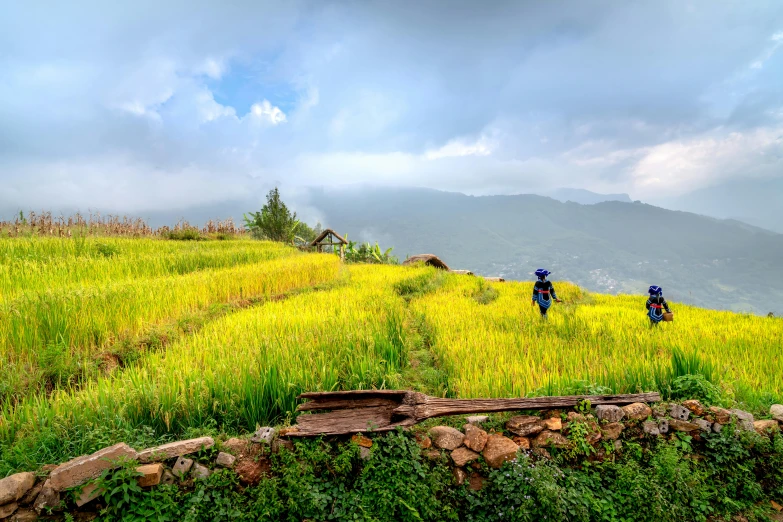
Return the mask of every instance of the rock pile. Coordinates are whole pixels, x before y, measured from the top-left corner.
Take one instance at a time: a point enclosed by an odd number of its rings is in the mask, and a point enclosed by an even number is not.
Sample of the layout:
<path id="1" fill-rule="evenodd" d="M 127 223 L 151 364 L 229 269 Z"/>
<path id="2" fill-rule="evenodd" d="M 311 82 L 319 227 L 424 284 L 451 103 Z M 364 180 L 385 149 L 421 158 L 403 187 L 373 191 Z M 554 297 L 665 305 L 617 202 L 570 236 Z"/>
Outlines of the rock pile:
<path id="1" fill-rule="evenodd" d="M 28 472 L 15 474 L 0 480 L 0 520 L 15 522 L 33 522 L 46 512 L 62 511 L 65 507 L 63 492 L 77 488 L 80 494 L 75 503 L 77 507 L 84 506 L 104 494 L 96 480 L 106 469 L 113 469 L 128 461 L 137 462 L 138 484 L 144 488 L 150 488 L 163 484 L 174 484 L 180 481 L 196 480 L 208 477 L 211 472 L 207 466 L 186 456 L 214 447 L 215 442 L 210 436 L 179 441 L 148 449 L 137 451 L 122 443 L 74 459 L 56 466 L 45 466 L 39 474 L 42 478 Z M 250 440 L 234 438 L 222 444 L 222 451 L 217 454 L 214 465 L 234 470 L 244 484 L 257 484 L 270 467 L 267 460 L 257 458 L 262 454 L 262 445 L 269 445 L 276 441 L 274 428 L 262 428 Z"/>
<path id="2" fill-rule="evenodd" d="M 731 425 L 736 430 L 754 431 L 763 436 L 779 431 L 783 422 L 783 404 L 770 407 L 770 419 L 758 420 L 743 410 L 706 407 L 696 400 L 689 400 L 679 404 L 656 404 L 653 408 L 640 402 L 621 407 L 602 404 L 590 412 L 547 411 L 537 415 L 518 415 L 510 418 L 499 432 L 487 427 L 488 416 L 471 416 L 461 429 L 443 425 L 430 428 L 427 434 L 417 432 L 416 439 L 426 458 L 442 462 L 445 456 L 452 463 L 455 482 L 479 490 L 486 479 L 481 476 L 482 460 L 489 468 L 500 468 L 505 462 L 517 459 L 521 451 L 533 458 L 550 458 L 550 450 L 572 450 L 576 442 L 597 446 L 590 459 L 602 459 L 608 451 L 622 451 L 622 439 L 666 436 L 669 432 L 685 432 L 697 439 L 704 433 L 717 433 Z M 38 474 L 24 472 L 0 479 L 0 521 L 33 522 L 44 512 L 64 510 L 63 492 L 77 488 L 80 493 L 75 505 L 83 506 L 100 497 L 103 492 L 96 480 L 105 470 L 114 468 L 128 461 L 137 463 L 138 483 L 142 488 L 151 488 L 161 484 L 174 484 L 206 478 L 211 472 L 209 467 L 189 456 L 216 445 L 212 437 L 201 437 L 137 451 L 123 443 L 117 444 L 58 465 L 45 466 Z M 249 439 L 232 438 L 222 444 L 210 466 L 233 470 L 244 485 L 256 485 L 269 470 L 269 460 L 263 455 L 265 446 L 274 452 L 293 446 L 273 428 L 261 428 Z M 372 439 L 358 433 L 351 439 L 359 447 L 362 460 L 371 458 Z"/>
<path id="3" fill-rule="evenodd" d="M 431 428 L 426 436 L 418 433 L 417 440 L 428 458 L 438 461 L 446 451 L 453 466 L 453 475 L 457 484 L 468 483 L 471 488 L 479 490 L 484 479 L 478 474 L 481 458 L 490 468 L 500 468 L 504 462 L 516 459 L 521 452 L 536 458 L 550 458 L 549 449 L 569 450 L 574 446 L 575 424 L 583 425 L 578 432 L 587 444 L 596 446 L 601 441 L 611 442 L 610 449 L 622 451 L 621 438 L 659 437 L 675 432 L 688 433 L 696 438 L 705 432 L 720 432 L 724 427 L 733 423 L 737 430 L 754 430 L 762 436 L 778 430 L 783 422 L 783 405 L 772 406 L 770 412 L 771 420 L 755 420 L 750 413 L 739 410 L 728 410 L 716 407 L 707 408 L 695 399 L 678 404 L 657 404 L 654 409 L 644 403 L 636 403 L 625 406 L 601 405 L 595 408 L 594 413 L 564 412 L 544 412 L 540 415 L 517 415 L 506 421 L 504 433 L 487 432 L 471 417 L 461 430 L 444 425 Z M 591 458 L 601 458 L 606 455 L 607 445 L 601 444 Z"/>

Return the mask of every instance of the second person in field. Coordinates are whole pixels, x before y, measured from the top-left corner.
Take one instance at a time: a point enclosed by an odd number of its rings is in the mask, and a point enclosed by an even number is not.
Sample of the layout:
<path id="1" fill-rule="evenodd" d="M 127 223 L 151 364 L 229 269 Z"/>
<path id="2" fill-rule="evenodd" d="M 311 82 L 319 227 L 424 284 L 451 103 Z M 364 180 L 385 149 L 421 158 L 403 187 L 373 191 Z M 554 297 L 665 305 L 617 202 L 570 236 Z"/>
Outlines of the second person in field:
<path id="1" fill-rule="evenodd" d="M 553 284 L 547 280 L 547 276 L 552 272 L 544 269 L 539 269 L 534 273 L 538 278 L 534 285 L 532 300 L 532 306 L 538 303 L 542 318 L 547 319 L 547 313 L 553 301 L 560 303 L 561 301 L 557 296 Z"/>

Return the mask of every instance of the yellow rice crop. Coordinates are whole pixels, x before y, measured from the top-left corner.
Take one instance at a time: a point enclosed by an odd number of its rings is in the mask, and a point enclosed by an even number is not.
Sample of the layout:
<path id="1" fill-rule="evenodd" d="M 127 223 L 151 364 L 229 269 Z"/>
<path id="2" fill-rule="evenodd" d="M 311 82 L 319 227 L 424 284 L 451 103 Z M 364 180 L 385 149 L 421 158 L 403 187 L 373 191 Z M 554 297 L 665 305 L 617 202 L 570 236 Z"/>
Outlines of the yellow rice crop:
<path id="1" fill-rule="evenodd" d="M 460 397 L 491 397 L 520 396 L 535 392 L 558 393 L 573 391 L 576 383 L 605 385 L 617 392 L 655 389 L 671 371 L 673 351 L 678 350 L 701 361 L 741 399 L 783 398 L 783 367 L 778 360 L 783 344 L 783 320 L 708 310 L 672 303 L 676 321 L 649 328 L 643 296 L 586 295 L 574 285 L 556 282 L 556 288 L 565 305 L 553 304 L 546 322 L 540 318 L 537 307 L 531 307 L 532 283 L 494 284 L 500 298 L 488 304 L 479 304 L 471 296 L 478 283 L 471 277 L 453 278 L 441 289 L 414 302 L 415 309 L 424 315 L 436 333 L 435 352 L 449 374 L 451 389 Z"/>

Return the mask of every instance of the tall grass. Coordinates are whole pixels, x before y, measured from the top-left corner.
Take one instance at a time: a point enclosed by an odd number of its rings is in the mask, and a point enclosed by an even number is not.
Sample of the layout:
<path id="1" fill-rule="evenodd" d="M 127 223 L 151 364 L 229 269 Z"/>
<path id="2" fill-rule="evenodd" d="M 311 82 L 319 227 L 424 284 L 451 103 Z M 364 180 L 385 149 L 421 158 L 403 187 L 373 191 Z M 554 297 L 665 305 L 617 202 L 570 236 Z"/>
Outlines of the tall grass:
<path id="1" fill-rule="evenodd" d="M 553 306 L 546 322 L 539 317 L 538 308 L 529 306 L 533 283 L 509 283 L 493 285 L 500 295 L 496 300 L 482 305 L 473 298 L 479 283 L 473 278 L 451 276 L 441 289 L 412 302 L 416 312 L 423 313 L 435 331 L 434 351 L 449 374 L 453 392 L 462 397 L 495 397 L 566 393 L 601 388 L 619 393 L 665 389 L 675 377 L 690 373 L 702 374 L 709 380 L 718 381 L 739 400 L 759 409 L 774 400 L 783 400 L 783 366 L 778 362 L 783 340 L 783 320 L 708 310 L 674 304 L 676 321 L 649 328 L 642 296 L 614 296 L 587 294 L 567 283 L 556 283 L 558 293 L 566 304 Z"/>
<path id="2" fill-rule="evenodd" d="M 196 334 L 182 339 L 163 352 L 152 353 L 137 364 L 117 374 L 88 383 L 80 390 L 62 390 L 49 397 L 38 395 L 4 407 L 0 421 L 0 446 L 9 450 L 19 438 L 26 445 L 43 433 L 60 430 L 65 433 L 77 426 L 107 426 L 120 431 L 142 426 L 152 427 L 158 433 L 182 433 L 193 427 L 216 426 L 229 431 L 252 430 L 258 424 L 280 421 L 296 409 L 296 396 L 302 391 L 373 388 L 395 388 L 401 386 L 401 371 L 407 363 L 405 322 L 406 302 L 391 289 L 394 282 L 419 269 L 403 271 L 390 267 L 355 267 L 348 285 L 328 290 L 300 294 L 284 300 L 270 302 L 226 316 L 209 324 Z M 303 261 L 313 259 L 334 259 L 330 256 L 305 256 Z"/>
<path id="3" fill-rule="evenodd" d="M 230 268 L 214 268 L 194 271 L 183 275 L 167 275 L 142 279 L 121 279 L 117 282 L 24 293 L 15 299 L 0 304 L 0 396 L 24 393 L 40 379 L 51 366 L 51 353 L 57 353 L 53 361 L 62 367 L 78 369 L 89 364 L 89 360 L 119 340 L 139 334 L 152 324 L 204 308 L 214 303 L 225 303 L 233 300 L 263 297 L 324 282 L 336 278 L 339 262 L 330 256 L 312 256 L 297 254 L 291 248 L 284 252 L 272 246 L 270 254 L 249 257 L 263 258 L 291 254 L 291 258 L 243 264 Z M 237 257 L 229 252 L 224 257 L 223 262 Z"/>
<path id="4" fill-rule="evenodd" d="M 185 274 L 204 269 L 228 267 L 273 259 L 294 254 L 294 250 L 277 243 L 242 240 L 234 241 L 186 242 L 164 241 L 153 239 L 136 239 L 83 237 L 69 238 L 32 238 L 0 240 L 0 302 L 8 302 L 22 295 L 29 295 L 69 288 L 80 288 L 145 278 Z"/>

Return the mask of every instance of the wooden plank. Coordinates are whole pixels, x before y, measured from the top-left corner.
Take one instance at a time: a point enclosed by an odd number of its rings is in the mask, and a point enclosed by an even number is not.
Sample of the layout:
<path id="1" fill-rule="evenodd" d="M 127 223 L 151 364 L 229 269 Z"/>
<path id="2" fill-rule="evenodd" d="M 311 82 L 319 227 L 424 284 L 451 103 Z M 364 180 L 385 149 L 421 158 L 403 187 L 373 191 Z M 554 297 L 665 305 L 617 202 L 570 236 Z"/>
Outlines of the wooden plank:
<path id="1" fill-rule="evenodd" d="M 611 405 L 630 404 L 636 402 L 657 402 L 661 400 L 660 394 L 656 393 L 594 396 L 589 395 L 498 399 L 443 399 L 420 394 L 396 409 L 395 414 L 414 418 L 420 421 L 429 418 L 452 415 L 525 410 L 535 410 L 574 407 L 584 400 L 590 400 L 592 405 Z"/>
<path id="2" fill-rule="evenodd" d="M 400 399 L 411 392 L 407 390 L 352 390 L 348 391 L 324 392 L 308 392 L 298 395 L 297 398 L 302 399 L 341 399 L 353 397 L 357 398 L 378 397 L 399 397 Z"/>
<path id="3" fill-rule="evenodd" d="M 297 411 L 328 410 L 351 409 L 385 406 L 397 407 L 399 404 L 399 400 L 380 398 L 346 399 L 319 399 L 313 400 L 303 403 L 298 406 Z"/>
<path id="4" fill-rule="evenodd" d="M 373 431 L 387 431 L 400 426 L 410 426 L 429 418 L 452 415 L 574 407 L 584 400 L 589 400 L 592 405 L 610 404 L 619 405 L 641 402 L 657 402 L 662 399 L 658 393 L 610 395 L 590 395 L 520 398 L 482 399 L 448 399 L 428 396 L 417 392 L 402 390 L 361 390 L 357 391 L 302 393 L 299 398 L 311 399 L 299 407 L 299 411 L 332 410 L 326 413 L 300 415 L 297 419 L 297 426 L 285 434 L 295 436 L 336 435 Z"/>

